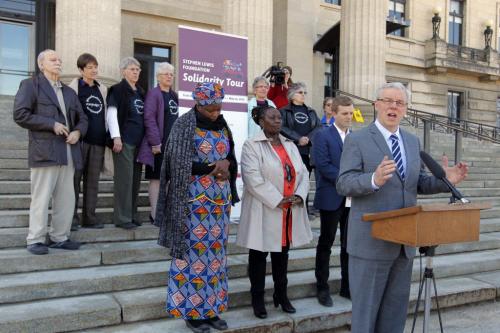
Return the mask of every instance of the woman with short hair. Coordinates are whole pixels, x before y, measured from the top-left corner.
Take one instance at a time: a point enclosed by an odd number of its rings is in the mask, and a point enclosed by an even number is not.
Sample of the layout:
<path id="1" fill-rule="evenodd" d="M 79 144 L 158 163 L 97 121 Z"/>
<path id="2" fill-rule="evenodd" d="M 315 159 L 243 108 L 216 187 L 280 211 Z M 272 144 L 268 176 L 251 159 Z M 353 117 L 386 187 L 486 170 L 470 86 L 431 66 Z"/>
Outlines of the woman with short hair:
<path id="1" fill-rule="evenodd" d="M 254 96 L 248 103 L 248 138 L 252 137 L 260 131 L 260 127 L 253 121 L 252 116 L 252 110 L 257 106 L 267 106 L 276 107 L 274 103 L 266 97 L 269 90 L 270 84 L 266 78 L 262 76 L 257 76 L 254 80 L 252 85 Z"/>
<path id="2" fill-rule="evenodd" d="M 138 155 L 138 161 L 145 165 L 145 177 L 149 182 L 149 197 L 151 208 L 150 220 L 153 224 L 156 211 L 160 182 L 160 172 L 165 145 L 174 122 L 178 117 L 178 94 L 173 90 L 174 70 L 174 66 L 167 62 L 159 63 L 156 69 L 156 77 L 159 84 L 147 93 L 144 106 L 144 120 L 145 134 L 140 147 Z"/>
<path id="3" fill-rule="evenodd" d="M 124 57 L 120 63 L 120 69 L 123 77 L 120 82 L 110 87 L 108 97 L 108 105 L 107 122 L 112 143 L 114 168 L 114 202 L 113 221 L 116 227 L 127 229 L 133 229 L 141 224 L 137 215 L 138 196 L 142 170 L 142 165 L 136 161 L 139 147 L 144 135 L 144 121 L 143 117 L 144 101 L 144 90 L 137 84 L 141 70 L 139 61 L 132 57 Z"/>
<path id="4" fill-rule="evenodd" d="M 321 124 L 325 127 L 331 127 L 334 123 L 335 119 L 333 114 L 334 112 L 334 98 L 332 97 L 326 97 L 323 102 L 323 110 L 324 114 L 321 120 Z"/>

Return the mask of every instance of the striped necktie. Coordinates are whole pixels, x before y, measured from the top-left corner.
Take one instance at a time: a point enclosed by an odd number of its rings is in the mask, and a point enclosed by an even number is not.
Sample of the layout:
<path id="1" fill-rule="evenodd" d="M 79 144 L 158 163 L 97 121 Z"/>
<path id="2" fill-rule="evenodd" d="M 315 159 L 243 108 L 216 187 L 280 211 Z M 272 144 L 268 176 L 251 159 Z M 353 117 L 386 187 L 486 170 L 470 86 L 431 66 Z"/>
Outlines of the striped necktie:
<path id="1" fill-rule="evenodd" d="M 398 141 L 398 137 L 394 134 L 393 133 L 390 137 L 390 138 L 392 142 L 392 152 L 393 158 L 397 166 L 399 172 L 403 181 L 405 180 L 405 176 L 403 164 L 401 151 L 400 148 Z"/>

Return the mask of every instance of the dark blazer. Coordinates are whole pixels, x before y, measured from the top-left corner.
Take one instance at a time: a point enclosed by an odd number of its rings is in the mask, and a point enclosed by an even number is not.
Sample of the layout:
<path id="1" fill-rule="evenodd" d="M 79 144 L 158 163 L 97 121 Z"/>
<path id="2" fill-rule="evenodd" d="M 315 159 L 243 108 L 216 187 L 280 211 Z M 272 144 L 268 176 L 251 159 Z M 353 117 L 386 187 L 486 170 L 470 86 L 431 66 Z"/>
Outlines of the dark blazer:
<path id="1" fill-rule="evenodd" d="M 86 135 L 88 123 L 87 117 L 83 111 L 77 95 L 71 88 L 63 84 L 62 91 L 67 114 L 68 125 L 62 112 L 55 91 L 49 82 L 41 72 L 36 77 L 23 80 L 15 97 L 13 115 L 14 121 L 20 126 L 29 130 L 28 164 L 30 168 L 35 167 L 44 167 L 68 164 L 65 137 L 56 135 L 53 130 L 56 121 L 67 126 L 70 131 L 79 130 L 82 138 Z M 80 141 L 70 147 L 75 169 L 82 169 L 83 166 Z"/>
<path id="2" fill-rule="evenodd" d="M 335 125 L 330 127 L 324 128 L 316 133 L 314 144 L 312 148 L 311 154 L 315 162 L 316 191 L 314 201 L 314 207 L 321 210 L 334 211 L 338 209 L 342 203 L 345 197 L 337 193 L 336 185 L 340 167 L 340 162 L 343 146 L 342 140 Z"/>

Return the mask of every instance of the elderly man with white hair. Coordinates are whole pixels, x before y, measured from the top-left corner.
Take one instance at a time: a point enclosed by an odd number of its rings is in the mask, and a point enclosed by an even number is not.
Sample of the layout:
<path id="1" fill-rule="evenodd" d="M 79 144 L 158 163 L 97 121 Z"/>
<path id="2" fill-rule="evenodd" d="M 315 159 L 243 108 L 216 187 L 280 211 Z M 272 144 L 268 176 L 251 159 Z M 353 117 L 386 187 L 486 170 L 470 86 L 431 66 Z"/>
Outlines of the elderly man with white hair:
<path id="1" fill-rule="evenodd" d="M 39 54 L 37 61 L 41 73 L 34 77 L 22 81 L 15 97 L 13 114 L 14 120 L 20 126 L 29 130 L 28 164 L 30 168 L 31 188 L 31 199 L 29 219 L 29 230 L 27 238 L 27 250 L 33 254 L 39 255 L 48 254 L 48 247 L 70 250 L 75 250 L 80 247 L 80 243 L 72 241 L 69 238 L 75 200 L 73 181 L 75 169 L 82 169 L 82 158 L 79 140 L 86 134 L 88 123 L 77 96 L 73 90 L 59 81 L 61 70 L 61 60 L 54 50 L 45 50 Z M 50 228 L 48 226 L 48 206 L 52 199 L 52 216 Z M 46 239 L 48 234 L 49 240 L 48 245 Z"/>
<path id="2" fill-rule="evenodd" d="M 173 90 L 174 74 L 174 66 L 167 62 L 157 64 L 156 73 L 156 77 L 158 84 L 155 88 L 149 90 L 146 96 L 144 108 L 144 117 L 145 135 L 141 144 L 138 155 L 138 161 L 145 165 L 145 177 L 149 182 L 149 198 L 151 207 L 150 222 L 153 223 L 155 214 L 159 191 L 160 181 L 160 173 L 165 145 L 174 122 L 178 119 L 178 94 Z"/>

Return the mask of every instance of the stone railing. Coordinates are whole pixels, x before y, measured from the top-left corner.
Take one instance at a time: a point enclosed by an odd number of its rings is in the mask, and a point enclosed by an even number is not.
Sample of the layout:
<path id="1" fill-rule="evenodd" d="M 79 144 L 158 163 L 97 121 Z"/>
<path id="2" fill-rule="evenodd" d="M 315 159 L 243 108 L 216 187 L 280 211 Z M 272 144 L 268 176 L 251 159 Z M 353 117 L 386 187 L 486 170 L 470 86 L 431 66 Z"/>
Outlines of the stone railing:
<path id="1" fill-rule="evenodd" d="M 425 47 L 425 66 L 429 74 L 438 74 L 436 73 L 451 71 L 460 73 L 477 75 L 481 80 L 488 81 L 495 81 L 500 79 L 500 59 L 496 50 L 489 48 L 483 50 L 450 44 L 439 38 L 434 38 L 427 41 Z"/>

